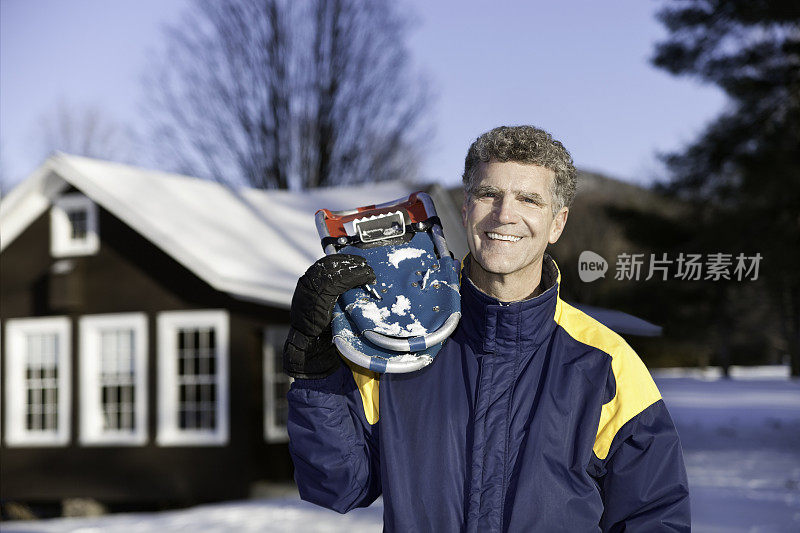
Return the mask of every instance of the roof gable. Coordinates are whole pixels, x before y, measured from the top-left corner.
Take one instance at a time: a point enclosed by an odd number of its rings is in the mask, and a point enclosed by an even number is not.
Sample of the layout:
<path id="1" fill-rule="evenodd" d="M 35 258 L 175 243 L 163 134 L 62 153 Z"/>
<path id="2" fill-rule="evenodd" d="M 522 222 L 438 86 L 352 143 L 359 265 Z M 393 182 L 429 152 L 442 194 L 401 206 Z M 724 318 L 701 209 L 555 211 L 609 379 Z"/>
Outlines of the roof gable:
<path id="1" fill-rule="evenodd" d="M 68 185 L 72 185 L 173 257 L 216 289 L 240 298 L 283 307 L 289 306 L 297 279 L 314 260 L 323 255 L 314 222 L 314 212 L 321 207 L 338 210 L 388 201 L 407 195 L 418 188 L 409 183 L 382 183 L 351 187 L 318 189 L 296 193 L 288 191 L 265 191 L 248 188 L 232 189 L 215 182 L 65 154 L 56 154 L 49 159 L 0 203 L 0 250 L 4 249 L 31 223 L 46 210 Z"/>

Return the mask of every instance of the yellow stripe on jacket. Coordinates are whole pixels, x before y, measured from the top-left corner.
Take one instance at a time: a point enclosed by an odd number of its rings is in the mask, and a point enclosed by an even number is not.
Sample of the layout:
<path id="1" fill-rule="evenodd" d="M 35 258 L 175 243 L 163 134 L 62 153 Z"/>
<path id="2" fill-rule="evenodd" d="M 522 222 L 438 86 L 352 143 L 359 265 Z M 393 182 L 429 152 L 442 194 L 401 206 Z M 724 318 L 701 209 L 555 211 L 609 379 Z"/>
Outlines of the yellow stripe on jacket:
<path id="1" fill-rule="evenodd" d="M 611 365 L 615 381 L 615 396 L 607 403 L 603 405 L 593 450 L 599 459 L 605 459 L 609 452 L 613 439 L 621 427 L 649 406 L 661 399 L 661 395 L 643 362 L 629 345 L 614 331 L 558 298 L 554 320 L 575 340 L 603 351 L 612 358 Z"/>
<path id="2" fill-rule="evenodd" d="M 366 419 L 370 425 L 374 425 L 379 420 L 379 373 L 365 369 L 346 359 L 345 360 L 352 372 L 356 384 L 359 390 Z"/>

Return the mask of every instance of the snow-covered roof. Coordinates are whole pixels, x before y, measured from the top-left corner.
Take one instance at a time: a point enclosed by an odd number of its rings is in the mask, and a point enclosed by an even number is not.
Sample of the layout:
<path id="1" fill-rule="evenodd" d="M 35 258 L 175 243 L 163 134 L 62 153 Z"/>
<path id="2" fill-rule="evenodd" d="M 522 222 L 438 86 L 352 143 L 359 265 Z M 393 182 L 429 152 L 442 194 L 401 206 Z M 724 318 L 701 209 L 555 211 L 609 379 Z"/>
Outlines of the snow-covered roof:
<path id="1" fill-rule="evenodd" d="M 288 308 L 297 279 L 313 261 L 323 255 L 314 222 L 314 214 L 318 208 L 341 210 L 394 200 L 421 188 L 418 184 L 399 182 L 311 190 L 300 192 L 259 190 L 248 188 L 231 189 L 215 182 L 59 153 L 50 158 L 0 202 L 0 250 L 4 249 L 31 223 L 42 214 L 70 183 L 99 205 L 116 216 L 218 290 L 240 298 Z"/>

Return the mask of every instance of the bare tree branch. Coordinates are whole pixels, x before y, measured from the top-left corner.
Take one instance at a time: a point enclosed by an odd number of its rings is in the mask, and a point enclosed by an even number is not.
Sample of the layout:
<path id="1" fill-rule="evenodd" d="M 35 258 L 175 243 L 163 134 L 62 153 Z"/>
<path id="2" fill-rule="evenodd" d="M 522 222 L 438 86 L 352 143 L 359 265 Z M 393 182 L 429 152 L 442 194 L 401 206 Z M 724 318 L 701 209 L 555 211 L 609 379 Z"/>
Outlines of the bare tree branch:
<path id="1" fill-rule="evenodd" d="M 431 133 L 425 121 L 428 98 L 427 86 L 412 71 L 404 43 L 407 26 L 387 0 L 325 0 L 303 3 L 286 0 L 231 0 L 224 2 L 198 2 L 180 26 L 169 28 L 166 52 L 147 76 L 148 90 L 147 112 L 151 121 L 153 148 L 163 167 L 225 182 L 264 188 L 301 188 L 415 177 L 422 144 Z"/>
<path id="2" fill-rule="evenodd" d="M 123 162 L 131 162 L 131 150 L 132 134 L 122 126 L 116 123 L 97 107 L 72 105 L 61 99 L 53 108 L 41 115 L 34 131 L 43 159 L 55 151 L 63 151 L 71 154 Z"/>

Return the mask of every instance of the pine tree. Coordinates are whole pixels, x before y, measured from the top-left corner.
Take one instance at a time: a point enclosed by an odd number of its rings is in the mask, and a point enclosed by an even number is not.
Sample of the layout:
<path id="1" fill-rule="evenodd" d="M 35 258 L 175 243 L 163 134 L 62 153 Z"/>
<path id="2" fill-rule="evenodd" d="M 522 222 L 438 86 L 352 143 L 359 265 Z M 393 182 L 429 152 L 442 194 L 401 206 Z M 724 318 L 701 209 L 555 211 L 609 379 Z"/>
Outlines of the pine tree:
<path id="1" fill-rule="evenodd" d="M 730 98 L 726 110 L 708 125 L 703 133 L 682 151 L 664 156 L 671 173 L 669 191 L 696 204 L 697 214 L 695 244 L 709 252 L 726 251 L 762 254 L 761 273 L 770 302 L 775 310 L 782 342 L 777 348 L 790 354 L 793 375 L 800 375 L 800 3 L 792 1 L 744 0 L 688 0 L 668 3 L 657 16 L 670 32 L 668 38 L 656 47 L 653 63 L 675 75 L 688 76 L 719 86 Z M 718 296 L 722 305 L 740 295 L 735 284 L 720 285 Z"/>

